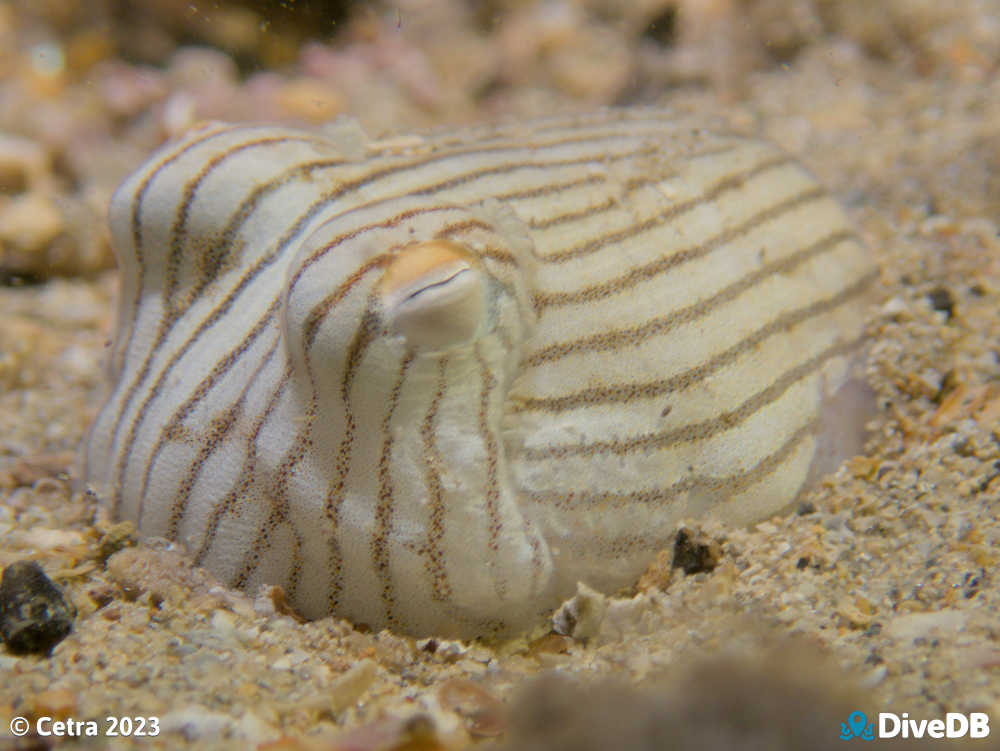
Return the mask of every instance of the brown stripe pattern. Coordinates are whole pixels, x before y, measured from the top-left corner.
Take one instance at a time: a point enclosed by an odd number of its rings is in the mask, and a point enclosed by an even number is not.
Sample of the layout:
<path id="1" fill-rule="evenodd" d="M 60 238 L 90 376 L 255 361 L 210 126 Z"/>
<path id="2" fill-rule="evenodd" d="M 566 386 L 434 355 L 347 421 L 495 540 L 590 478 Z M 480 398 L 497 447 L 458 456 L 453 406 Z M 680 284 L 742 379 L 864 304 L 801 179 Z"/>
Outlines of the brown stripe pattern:
<path id="1" fill-rule="evenodd" d="M 360 148 L 354 127 L 316 132 L 210 124 L 161 149 L 117 190 L 109 220 L 123 276 L 110 369 L 112 389 L 84 445 L 82 476 L 114 516 L 135 520 L 143 534 L 178 540 L 221 579 L 252 592 L 265 583 L 281 585 L 300 612 L 313 618 L 335 613 L 376 628 L 459 637 L 507 633 L 532 625 L 581 581 L 608 590 L 633 581 L 682 518 L 714 515 L 737 524 L 774 514 L 844 455 L 859 426 L 830 418 L 841 393 L 857 382 L 866 304 L 878 278 L 873 262 L 838 208 L 807 172 L 769 142 L 710 131 L 669 111 L 636 109 L 456 131 Z"/>

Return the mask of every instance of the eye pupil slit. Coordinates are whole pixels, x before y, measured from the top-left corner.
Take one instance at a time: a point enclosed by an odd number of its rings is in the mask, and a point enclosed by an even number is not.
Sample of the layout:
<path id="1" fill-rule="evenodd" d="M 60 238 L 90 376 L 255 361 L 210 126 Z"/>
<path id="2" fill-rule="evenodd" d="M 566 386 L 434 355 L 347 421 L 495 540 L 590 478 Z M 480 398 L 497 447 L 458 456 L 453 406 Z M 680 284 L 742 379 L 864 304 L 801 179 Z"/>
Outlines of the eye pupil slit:
<path id="1" fill-rule="evenodd" d="M 410 301 L 431 290 L 442 287 L 450 283 L 460 276 L 467 273 L 471 273 L 472 269 L 464 268 L 456 271 L 445 279 L 430 283 L 411 293 L 404 298 L 403 302 Z"/>

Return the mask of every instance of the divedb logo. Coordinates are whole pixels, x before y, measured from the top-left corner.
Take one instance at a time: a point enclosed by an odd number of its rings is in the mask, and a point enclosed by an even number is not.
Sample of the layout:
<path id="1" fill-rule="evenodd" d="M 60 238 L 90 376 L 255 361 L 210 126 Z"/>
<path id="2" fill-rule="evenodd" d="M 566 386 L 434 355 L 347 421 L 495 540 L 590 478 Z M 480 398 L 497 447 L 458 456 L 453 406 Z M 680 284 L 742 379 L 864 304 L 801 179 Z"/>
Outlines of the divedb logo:
<path id="1" fill-rule="evenodd" d="M 979 739 L 988 737 L 990 732 L 988 714 L 979 712 L 975 712 L 967 714 L 950 712 L 945 715 L 944 719 L 911 719 L 906 711 L 900 714 L 885 712 L 878 713 L 876 732 L 875 723 L 870 722 L 864 712 L 854 711 L 849 716 L 847 722 L 842 722 L 840 736 L 842 740 L 859 739 L 863 741 L 870 741 L 876 738 L 931 738 L 935 739 L 948 738 L 965 738 Z"/>

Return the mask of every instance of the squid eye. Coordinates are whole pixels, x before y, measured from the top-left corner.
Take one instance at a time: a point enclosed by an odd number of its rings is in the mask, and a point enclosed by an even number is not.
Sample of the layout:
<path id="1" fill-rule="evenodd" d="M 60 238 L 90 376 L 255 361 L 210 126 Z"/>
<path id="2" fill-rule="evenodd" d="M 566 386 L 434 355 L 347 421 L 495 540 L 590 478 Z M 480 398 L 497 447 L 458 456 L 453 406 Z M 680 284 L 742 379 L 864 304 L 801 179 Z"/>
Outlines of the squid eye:
<path id="1" fill-rule="evenodd" d="M 422 349 L 444 349 L 464 343 L 473 338 L 480 329 L 486 310 L 485 287 L 477 258 L 461 245 L 448 241 L 429 241 L 403 247 L 389 264 L 381 281 L 379 290 L 384 314 L 392 330 L 401 335 L 413 346 Z"/>

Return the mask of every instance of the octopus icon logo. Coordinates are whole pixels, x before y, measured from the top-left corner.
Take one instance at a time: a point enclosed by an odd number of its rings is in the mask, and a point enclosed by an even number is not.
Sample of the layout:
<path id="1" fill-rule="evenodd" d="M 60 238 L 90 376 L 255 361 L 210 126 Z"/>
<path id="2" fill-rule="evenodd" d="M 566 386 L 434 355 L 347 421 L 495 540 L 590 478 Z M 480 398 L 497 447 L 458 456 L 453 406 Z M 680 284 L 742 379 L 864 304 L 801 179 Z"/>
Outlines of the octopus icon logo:
<path id="1" fill-rule="evenodd" d="M 874 727 L 873 723 L 869 723 L 865 714 L 860 711 L 855 711 L 850 714 L 846 723 L 841 723 L 841 731 L 840 736 L 841 740 L 849 740 L 853 738 L 859 738 L 866 741 L 874 740 Z"/>

